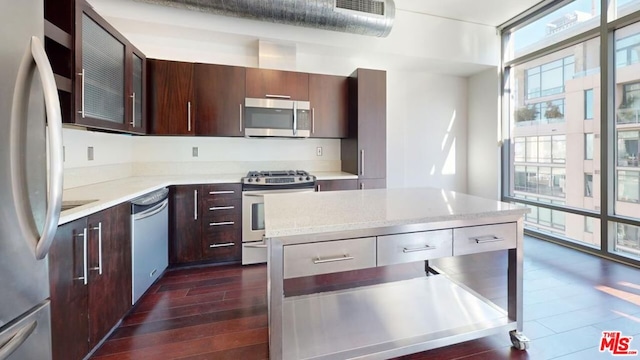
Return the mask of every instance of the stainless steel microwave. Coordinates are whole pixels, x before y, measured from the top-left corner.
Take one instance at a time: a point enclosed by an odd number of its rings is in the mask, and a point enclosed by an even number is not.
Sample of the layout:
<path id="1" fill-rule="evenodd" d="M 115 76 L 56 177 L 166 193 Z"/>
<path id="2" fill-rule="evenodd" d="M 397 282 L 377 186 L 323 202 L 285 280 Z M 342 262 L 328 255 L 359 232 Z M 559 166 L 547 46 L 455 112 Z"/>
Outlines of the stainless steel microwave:
<path id="1" fill-rule="evenodd" d="M 245 100 L 244 120 L 245 124 L 244 128 L 246 137 L 291 137 L 302 138 L 309 137 L 311 133 L 311 126 L 310 103 L 307 101 L 297 101 L 285 99 L 269 99 L 247 98 Z"/>

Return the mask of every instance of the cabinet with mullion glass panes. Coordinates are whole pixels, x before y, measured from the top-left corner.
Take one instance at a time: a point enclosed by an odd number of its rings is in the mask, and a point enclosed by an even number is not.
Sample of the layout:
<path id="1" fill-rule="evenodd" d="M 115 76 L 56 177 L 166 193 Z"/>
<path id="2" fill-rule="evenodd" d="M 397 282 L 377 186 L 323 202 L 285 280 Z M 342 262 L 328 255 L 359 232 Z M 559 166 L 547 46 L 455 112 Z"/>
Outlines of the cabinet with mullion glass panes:
<path id="1" fill-rule="evenodd" d="M 75 67 L 77 78 L 73 91 L 74 95 L 75 116 L 65 121 L 91 128 L 111 130 L 132 133 L 145 133 L 144 104 L 144 82 L 143 77 L 145 57 L 121 34 L 103 18 L 84 0 L 72 1 L 75 11 L 76 27 L 73 35 L 75 42 Z M 142 64 L 131 55 L 136 53 Z"/>

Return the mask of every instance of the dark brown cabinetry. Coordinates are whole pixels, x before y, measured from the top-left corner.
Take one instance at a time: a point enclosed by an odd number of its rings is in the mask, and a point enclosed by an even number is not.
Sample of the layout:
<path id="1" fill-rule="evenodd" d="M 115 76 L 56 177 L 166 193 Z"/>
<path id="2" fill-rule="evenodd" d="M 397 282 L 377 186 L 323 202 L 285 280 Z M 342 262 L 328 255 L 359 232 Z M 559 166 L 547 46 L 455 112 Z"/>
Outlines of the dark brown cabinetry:
<path id="1" fill-rule="evenodd" d="M 88 287 L 84 281 L 87 271 L 83 259 L 87 243 L 84 239 L 86 224 L 86 219 L 81 219 L 58 227 L 54 241 L 48 256 L 50 285 L 52 329 L 52 347 L 54 360 L 67 360 L 83 359 L 89 350 L 88 303 Z"/>
<path id="2" fill-rule="evenodd" d="M 197 120 L 196 131 L 198 135 L 221 136 L 244 136 L 243 119 L 245 92 L 245 68 L 241 67 L 209 64 L 195 64 L 194 77 L 196 111 L 195 116 Z"/>
<path id="3" fill-rule="evenodd" d="M 349 79 L 349 107 L 350 111 L 349 122 L 349 138 L 341 140 L 342 167 L 343 171 L 359 175 L 359 188 L 385 188 L 386 184 L 386 71 L 363 69 L 357 69 Z"/>
<path id="4" fill-rule="evenodd" d="M 275 70 L 252 68 L 246 68 L 246 97 L 251 98 L 285 98 L 295 100 L 301 100 L 305 101 L 309 100 L 309 74 L 305 73 Z"/>
<path id="5" fill-rule="evenodd" d="M 195 135 L 195 118 L 194 114 L 195 102 L 193 79 L 194 63 L 148 59 L 149 81 L 149 115 L 151 120 L 150 133 L 158 135 Z"/>
<path id="6" fill-rule="evenodd" d="M 242 233 L 241 184 L 215 184 L 213 185 L 204 185 L 201 210 L 203 215 L 202 246 L 203 259 L 219 262 L 232 261 L 240 261 L 242 253 L 242 245 L 241 241 Z"/>
<path id="7" fill-rule="evenodd" d="M 51 301 L 53 359 L 71 360 L 84 358 L 88 352 L 98 344 L 126 313 L 130 309 L 131 287 L 131 254 L 130 209 L 129 204 L 123 204 L 59 227 L 49 257 Z"/>
<path id="8" fill-rule="evenodd" d="M 242 234 L 241 219 L 241 184 L 214 184 L 212 185 L 195 185 L 173 186 L 170 190 L 170 240 L 169 257 L 171 265 L 177 265 L 198 262 L 228 262 L 241 260 L 241 238 Z"/>
<path id="9" fill-rule="evenodd" d="M 326 138 L 346 138 L 348 135 L 348 78 L 346 77 L 316 74 L 309 74 L 309 99 L 312 110 L 312 128 L 311 137 Z"/>
<path id="10" fill-rule="evenodd" d="M 316 181 L 316 191 L 328 191 L 349 190 L 354 190 L 358 189 L 358 179 L 343 179 L 341 180 L 320 180 Z"/>
<path id="11" fill-rule="evenodd" d="M 64 122 L 77 124 L 88 127 L 134 133 L 146 133 L 146 121 L 144 108 L 145 96 L 144 76 L 146 57 L 123 36 L 94 11 L 92 7 L 84 0 L 45 0 L 45 45 L 56 76 Z"/>
<path id="12" fill-rule="evenodd" d="M 169 261 L 172 265 L 199 261 L 202 259 L 201 252 L 201 218 L 198 199 L 202 194 L 202 186 L 197 185 L 170 186 L 169 219 Z"/>

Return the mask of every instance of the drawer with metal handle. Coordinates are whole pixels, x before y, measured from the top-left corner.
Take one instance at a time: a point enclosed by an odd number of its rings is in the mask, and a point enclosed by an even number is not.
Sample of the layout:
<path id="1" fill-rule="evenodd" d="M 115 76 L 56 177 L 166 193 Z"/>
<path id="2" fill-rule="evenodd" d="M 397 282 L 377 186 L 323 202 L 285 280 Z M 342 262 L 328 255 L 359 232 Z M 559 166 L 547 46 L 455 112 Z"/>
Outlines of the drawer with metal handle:
<path id="1" fill-rule="evenodd" d="M 240 199 L 242 195 L 242 188 L 241 184 L 213 184 L 209 185 L 203 185 L 203 197 L 206 199 Z"/>
<path id="2" fill-rule="evenodd" d="M 242 249 L 241 236 L 241 232 L 239 228 L 224 228 L 224 229 L 206 234 L 202 239 L 202 252 L 204 258 L 219 261 L 229 261 L 239 259 Z"/>
<path id="3" fill-rule="evenodd" d="M 235 229 L 241 233 L 242 226 L 241 221 L 242 221 L 241 214 L 234 212 L 236 213 L 213 215 L 203 217 L 203 221 L 202 226 L 204 237 L 208 234 L 222 231 L 226 231 Z"/>
<path id="4" fill-rule="evenodd" d="M 218 200 L 214 199 L 208 199 L 202 202 L 202 206 L 203 218 L 207 219 L 212 218 L 217 219 L 221 217 L 226 217 L 233 216 L 236 214 L 240 215 L 242 211 L 242 203 L 241 199 L 222 199 Z"/>
<path id="5" fill-rule="evenodd" d="M 329 273 L 375 267 L 376 265 L 376 237 L 370 237 L 368 238 L 363 238 L 313 243 L 296 245 L 289 245 L 284 247 L 284 278 L 291 278 Z"/>
<path id="6" fill-rule="evenodd" d="M 452 230 L 447 230 L 429 231 L 410 233 L 378 236 L 377 241 L 377 265 L 380 266 L 432 259 L 443 257 L 452 256 L 453 252 L 452 235 Z"/>
<path id="7" fill-rule="evenodd" d="M 490 251 L 515 248 L 517 240 L 517 228 L 516 223 L 506 223 L 502 224 L 457 228 L 453 230 L 453 255 L 455 256 Z"/>

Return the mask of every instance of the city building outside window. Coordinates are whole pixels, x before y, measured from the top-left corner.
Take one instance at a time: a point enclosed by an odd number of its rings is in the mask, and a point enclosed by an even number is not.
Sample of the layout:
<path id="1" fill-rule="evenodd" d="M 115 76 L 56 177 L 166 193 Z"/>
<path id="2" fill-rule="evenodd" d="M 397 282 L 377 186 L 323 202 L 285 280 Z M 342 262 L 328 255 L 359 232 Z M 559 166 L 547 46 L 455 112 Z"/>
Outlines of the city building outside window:
<path id="1" fill-rule="evenodd" d="M 584 119 L 587 120 L 592 120 L 594 117 L 594 106 L 593 89 L 588 89 L 584 91 L 584 104 L 585 102 L 584 111 Z"/>
<path id="2" fill-rule="evenodd" d="M 618 178 L 617 185 L 618 193 L 618 197 L 617 197 L 619 201 L 635 203 L 640 203 L 640 171 L 617 171 Z"/>
<path id="3" fill-rule="evenodd" d="M 640 159 L 640 0 L 610 0 L 606 1 L 577 0 L 558 3 L 560 7 L 549 7 L 503 31 L 503 119 L 510 146 L 504 169 L 508 169 L 503 195 L 507 201 L 520 202 L 532 210 L 525 218 L 525 228 L 560 241 L 570 241 L 591 249 L 617 256 L 638 265 L 640 261 Z M 583 191 L 566 190 L 579 182 L 583 183 Z M 607 4 L 607 17 L 601 20 L 601 7 Z M 601 70 L 600 59 L 605 59 L 607 67 Z M 607 190 L 601 193 L 599 184 L 606 184 Z M 607 86 L 601 88 L 601 81 L 606 81 Z M 601 54 L 609 50 L 612 54 Z"/>
<path id="4" fill-rule="evenodd" d="M 585 174 L 584 183 L 585 192 L 584 195 L 586 197 L 593 197 L 593 174 Z"/>
<path id="5" fill-rule="evenodd" d="M 593 233 L 593 218 L 589 217 L 585 216 L 587 217 L 584 217 L 584 231 L 587 233 Z"/>
<path id="6" fill-rule="evenodd" d="M 585 149 L 584 151 L 585 155 L 584 159 L 587 160 L 593 160 L 593 154 L 594 150 L 593 148 L 594 134 L 592 133 L 588 133 L 586 134 L 585 135 Z"/>

